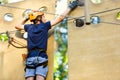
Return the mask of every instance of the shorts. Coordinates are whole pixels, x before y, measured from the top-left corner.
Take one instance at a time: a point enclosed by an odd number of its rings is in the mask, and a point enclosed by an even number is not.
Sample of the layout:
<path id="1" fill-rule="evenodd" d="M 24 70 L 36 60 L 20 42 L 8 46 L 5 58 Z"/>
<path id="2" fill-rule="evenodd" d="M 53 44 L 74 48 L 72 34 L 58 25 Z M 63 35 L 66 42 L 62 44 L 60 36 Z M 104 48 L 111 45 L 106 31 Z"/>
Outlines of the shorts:
<path id="1" fill-rule="evenodd" d="M 44 67 L 43 64 L 42 66 L 38 66 L 33 69 L 34 68 L 26 68 L 25 72 L 26 70 L 25 74 L 25 78 L 29 77 L 33 77 L 37 75 L 44 76 L 42 77 L 46 78 L 48 71 L 48 65 Z M 26 65 L 33 66 L 38 65 L 36 64 L 42 63 L 48 60 L 48 59 L 40 57 L 29 57 L 28 59 L 27 57 L 26 64 Z"/>

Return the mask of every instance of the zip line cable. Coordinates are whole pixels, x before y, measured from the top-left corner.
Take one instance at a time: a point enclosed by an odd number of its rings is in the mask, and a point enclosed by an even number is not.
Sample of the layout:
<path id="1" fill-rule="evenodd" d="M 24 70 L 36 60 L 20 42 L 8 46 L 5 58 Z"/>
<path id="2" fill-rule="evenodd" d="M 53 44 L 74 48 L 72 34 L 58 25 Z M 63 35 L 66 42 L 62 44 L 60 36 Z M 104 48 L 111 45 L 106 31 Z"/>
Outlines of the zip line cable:
<path id="1" fill-rule="evenodd" d="M 95 15 L 104 13 L 112 11 L 119 10 L 120 8 L 120 7 L 116 8 L 111 9 L 98 12 L 90 14 L 91 15 Z M 26 8 L 22 8 L 13 6 L 5 5 L 0 5 L 2 7 L 14 8 L 15 9 L 26 10 Z M 70 16 L 65 16 L 69 19 L 68 20 L 78 19 L 79 18 L 84 18 L 86 16 L 74 17 Z M 44 12 L 44 13 L 52 15 L 56 15 L 61 16 L 58 14 L 48 12 Z M 106 23 L 111 24 L 120 25 L 119 23 L 107 22 L 103 22 L 101 23 Z M 17 31 L 16 30 L 14 31 L 10 31 L 10 33 L 13 32 Z M 0 34 L 2 34 L 1 32 Z M 3 31 L 3 33 L 4 33 L 4 32 Z"/>
<path id="2" fill-rule="evenodd" d="M 116 8 L 103 11 L 90 14 L 90 15 L 94 15 L 103 13 L 113 11 L 120 9 L 120 7 Z"/>
<path id="3" fill-rule="evenodd" d="M 14 33 L 18 31 L 19 30 L 12 30 L 14 31 L 9 31 L 9 33 Z M 0 32 L 0 34 L 6 34 L 6 32 Z"/>
<path id="4" fill-rule="evenodd" d="M 1 5 L 0 3 L 0 6 L 10 8 L 18 9 L 22 10 L 26 10 L 26 8 L 21 8 L 13 6 L 5 5 Z"/>
<path id="5" fill-rule="evenodd" d="M 91 15 L 101 14 L 104 13 L 117 10 L 120 9 L 120 7 L 112 9 L 111 9 L 98 12 L 90 14 Z M 13 6 L 5 5 L 0 5 L 2 7 L 14 8 L 15 9 L 26 10 L 26 8 L 22 8 Z M 65 16 L 70 19 L 67 20 L 69 20 L 76 19 L 85 17 L 86 16 L 75 17 L 69 16 Z M 44 13 L 52 15 L 56 15 L 60 16 L 61 15 L 53 13 L 47 12 L 45 11 Z"/>
<path id="6" fill-rule="evenodd" d="M 0 5 L 2 7 L 12 8 L 17 9 L 23 10 L 27 10 L 27 8 L 22 8 L 13 6 L 5 5 Z M 52 15 L 56 15 L 61 16 L 58 14 L 52 13 L 44 11 L 43 10 L 44 13 Z"/>
<path id="7" fill-rule="evenodd" d="M 102 23 L 103 23 L 116 25 L 120 25 L 120 23 L 111 22 L 101 21 L 99 22 Z"/>
<path id="8" fill-rule="evenodd" d="M 120 8 L 120 7 L 112 9 L 111 9 L 98 12 L 90 14 L 91 15 L 95 15 L 104 13 L 112 11 L 119 10 Z M 76 17 L 69 19 L 69 20 L 81 18 L 86 17 L 84 16 L 79 16 L 81 17 Z"/>
<path id="9" fill-rule="evenodd" d="M 112 9 L 111 9 L 98 12 L 90 14 L 91 15 L 95 15 L 104 13 L 112 11 L 119 10 L 120 8 L 120 7 Z M 110 22 L 101 21 L 100 23 L 112 24 L 116 25 L 120 25 L 120 23 Z M 70 20 L 82 18 L 86 17 L 85 16 L 81 16 L 77 18 L 78 17 L 75 17 L 68 20 Z"/>

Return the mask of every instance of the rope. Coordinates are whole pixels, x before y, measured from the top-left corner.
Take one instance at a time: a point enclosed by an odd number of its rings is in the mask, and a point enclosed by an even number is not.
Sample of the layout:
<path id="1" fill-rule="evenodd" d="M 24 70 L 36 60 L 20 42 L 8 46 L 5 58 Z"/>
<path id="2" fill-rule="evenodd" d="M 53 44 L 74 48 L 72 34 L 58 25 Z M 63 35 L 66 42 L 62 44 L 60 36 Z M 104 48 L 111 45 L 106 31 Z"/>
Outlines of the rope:
<path id="1" fill-rule="evenodd" d="M 120 9 L 120 7 L 112 9 L 111 9 L 98 12 L 90 14 L 91 15 L 101 14 L 104 13 L 117 10 Z M 2 7 L 14 8 L 15 9 L 26 10 L 26 8 L 22 8 L 13 6 L 5 5 L 0 5 Z M 76 19 L 85 17 L 86 16 L 75 17 L 69 16 L 65 16 L 70 19 L 67 20 L 69 20 Z M 52 15 L 56 15 L 61 16 L 58 14 L 48 12 L 44 12 L 44 13 Z"/>
<path id="2" fill-rule="evenodd" d="M 26 10 L 28 8 L 22 8 L 13 6 L 5 5 L 0 5 L 2 7 L 14 8 L 15 9 Z M 60 15 L 58 14 L 48 12 L 45 11 L 44 13 L 52 15 Z"/>
<path id="3" fill-rule="evenodd" d="M 95 15 L 104 13 L 112 11 L 119 10 L 120 8 L 120 7 L 112 9 L 111 9 L 98 12 L 90 14 L 91 15 Z M 5 7 L 17 9 L 24 10 L 26 10 L 26 8 L 22 8 L 13 6 L 5 5 L 0 5 L 0 6 Z M 70 19 L 67 20 L 71 20 L 85 17 L 86 16 L 75 17 L 69 16 L 65 16 Z M 120 25 L 119 23 L 107 22 L 100 22 L 102 23 L 106 23 L 111 24 Z M 52 15 L 58 15 L 59 17 L 59 14 L 56 14 L 48 12 L 44 12 L 44 13 Z M 11 33 L 16 31 L 17 30 L 13 31 L 8 31 Z M 0 33 L 1 34 L 5 33 L 6 32 L 1 32 L 3 33 Z"/>
<path id="4" fill-rule="evenodd" d="M 120 23 L 110 22 L 101 21 L 100 23 L 103 23 L 116 25 L 120 25 Z"/>
<path id="5" fill-rule="evenodd" d="M 5 5 L 0 5 L 0 6 L 5 7 L 17 9 L 24 10 L 26 10 L 26 8 L 21 8 L 13 6 Z"/>
<path id="6" fill-rule="evenodd" d="M 18 30 L 12 30 L 14 31 L 9 31 L 9 33 L 14 33 Z M 6 32 L 0 32 L 0 34 L 6 34 Z"/>
<path id="7" fill-rule="evenodd" d="M 111 9 L 98 12 L 90 14 L 91 15 L 95 15 L 104 13 L 112 11 L 119 10 L 120 8 L 120 7 L 112 9 Z M 74 17 L 70 19 L 69 20 L 81 18 L 85 17 L 86 16 L 81 16 L 79 17 Z"/>

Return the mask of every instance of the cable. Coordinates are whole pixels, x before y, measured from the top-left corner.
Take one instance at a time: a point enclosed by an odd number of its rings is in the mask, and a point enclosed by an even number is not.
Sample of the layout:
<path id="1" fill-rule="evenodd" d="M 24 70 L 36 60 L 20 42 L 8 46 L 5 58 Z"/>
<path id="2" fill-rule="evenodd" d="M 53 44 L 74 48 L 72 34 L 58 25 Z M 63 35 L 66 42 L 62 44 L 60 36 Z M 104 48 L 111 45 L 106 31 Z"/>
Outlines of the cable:
<path id="1" fill-rule="evenodd" d="M 120 25 L 120 23 L 110 22 L 100 21 L 100 23 L 112 24 L 116 25 Z"/>
<path id="2" fill-rule="evenodd" d="M 0 6 L 5 7 L 17 9 L 24 10 L 26 10 L 26 8 L 21 8 L 13 6 L 5 5 L 1 5 L 0 3 Z"/>
<path id="3" fill-rule="evenodd" d="M 104 13 L 117 10 L 120 9 L 120 7 L 112 9 L 111 9 L 98 12 L 90 14 L 91 15 L 101 14 Z M 85 17 L 86 16 L 81 16 L 79 17 L 73 17 L 69 18 L 69 20 L 81 18 Z"/>
<path id="4" fill-rule="evenodd" d="M 112 9 L 111 9 L 98 12 L 90 14 L 91 15 L 101 14 L 104 13 L 117 10 L 120 9 L 120 7 Z M 26 8 L 22 8 L 13 6 L 5 5 L 0 5 L 0 6 L 5 7 L 17 9 L 24 10 L 26 10 Z M 70 19 L 67 20 L 71 20 L 81 18 L 85 17 L 86 16 L 75 17 L 69 16 L 65 16 Z M 44 12 L 44 13 L 52 15 L 56 15 L 61 16 L 58 14 L 48 12 Z"/>
<path id="5" fill-rule="evenodd" d="M 0 5 L 0 6 L 5 7 L 17 9 L 24 10 L 26 10 L 26 8 L 22 8 L 13 6 L 5 5 Z M 56 14 L 44 11 L 44 13 L 54 15 L 58 15 L 60 14 Z"/>
<path id="6" fill-rule="evenodd" d="M 98 12 L 90 14 L 91 15 L 95 15 L 104 13 L 117 10 L 120 9 L 120 7 L 112 9 L 111 9 Z M 26 8 L 21 8 L 13 6 L 5 5 L 0 5 L 0 6 L 5 7 L 17 9 L 24 10 L 26 10 Z M 86 17 L 85 16 L 75 17 L 70 16 L 66 16 L 68 18 L 68 22 L 70 20 Z M 107 22 L 101 22 L 104 23 L 111 24 L 120 25 L 119 23 Z M 58 15 L 59 17 L 59 14 L 50 13 L 48 12 L 44 12 L 44 13 L 52 15 Z M 11 33 L 16 32 L 16 30 L 12 31 L 8 31 Z M 1 33 L 0 34 L 6 33 L 7 32 L 3 32 Z"/>
<path id="7" fill-rule="evenodd" d="M 103 11 L 90 14 L 90 15 L 94 15 L 103 13 L 113 11 L 120 9 L 120 7 L 116 8 Z"/>
<path id="8" fill-rule="evenodd" d="M 9 31 L 9 33 L 14 33 L 18 30 L 12 30 L 14 31 Z M 6 34 L 6 32 L 0 32 L 0 34 Z"/>

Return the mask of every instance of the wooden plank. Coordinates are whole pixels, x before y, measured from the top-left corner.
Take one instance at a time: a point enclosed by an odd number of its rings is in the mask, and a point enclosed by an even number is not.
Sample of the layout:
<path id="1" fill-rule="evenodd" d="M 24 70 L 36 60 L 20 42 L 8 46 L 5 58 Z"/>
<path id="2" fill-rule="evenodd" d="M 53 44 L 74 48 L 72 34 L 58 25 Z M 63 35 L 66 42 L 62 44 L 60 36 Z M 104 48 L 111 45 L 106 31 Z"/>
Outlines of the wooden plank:
<path id="1" fill-rule="evenodd" d="M 3 76 L 0 80 L 24 80 L 24 66 L 25 68 L 22 58 L 22 54 L 26 54 L 27 52 L 27 50 L 25 49 L 19 49 L 12 47 L 14 46 L 7 47 L 8 43 L 6 42 L 0 42 L 0 53 L 4 51 L 5 55 L 4 53 L 4 61 L 2 62 L 3 64 Z M 15 27 L 15 24 L 19 22 L 22 18 L 22 14 L 25 10 L 18 9 L 5 7 L 0 6 L 0 33 L 2 32 L 11 31 L 15 30 L 14 25 Z M 41 0 L 26 0 L 24 1 L 15 3 L 7 4 L 7 5 L 19 8 L 32 9 L 36 10 L 43 6 L 45 6 L 49 9 L 47 11 L 50 13 L 55 13 L 55 0 L 43 0 L 45 1 Z M 47 80 L 53 80 L 53 57 L 54 53 L 53 51 L 54 36 L 51 36 L 48 41 L 48 48 L 47 52 L 49 59 L 49 64 L 48 62 L 49 67 L 49 71 L 48 73 Z M 12 13 L 14 17 L 13 21 L 9 22 L 6 22 L 3 17 L 7 13 Z M 48 14 L 45 13 L 46 19 L 49 20 L 54 19 L 54 15 Z M 26 41 L 16 37 L 15 34 L 12 34 L 12 36 L 16 38 L 19 41 L 23 41 L 21 42 L 26 43 Z M 1 64 L 0 66 L 2 66 Z"/>
<path id="2" fill-rule="evenodd" d="M 76 25 L 71 21 L 69 21 L 69 32 L 68 36 L 69 40 L 68 46 L 69 60 L 69 80 L 119 80 L 120 78 L 119 74 L 120 74 L 120 34 L 120 29 L 119 25 L 117 25 L 101 23 L 97 25 L 92 25 L 94 24 L 88 25 L 84 25 L 84 26 L 79 28 L 74 26 Z M 119 7 L 120 1 L 118 0 L 102 0 L 103 2 L 102 4 L 98 4 L 98 5 L 91 3 L 90 4 L 90 13 L 94 13 L 106 10 L 113 9 Z M 114 22 L 118 23 L 120 21 L 116 20 L 116 15 L 119 10 L 116 11 L 108 12 L 97 15 L 98 17 L 99 15 L 102 21 Z M 71 16 L 79 17 L 84 15 L 84 9 L 83 7 L 79 7 L 71 13 Z"/>

